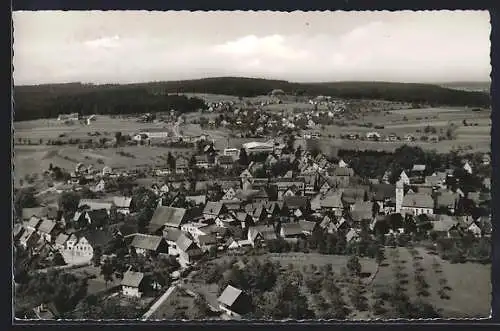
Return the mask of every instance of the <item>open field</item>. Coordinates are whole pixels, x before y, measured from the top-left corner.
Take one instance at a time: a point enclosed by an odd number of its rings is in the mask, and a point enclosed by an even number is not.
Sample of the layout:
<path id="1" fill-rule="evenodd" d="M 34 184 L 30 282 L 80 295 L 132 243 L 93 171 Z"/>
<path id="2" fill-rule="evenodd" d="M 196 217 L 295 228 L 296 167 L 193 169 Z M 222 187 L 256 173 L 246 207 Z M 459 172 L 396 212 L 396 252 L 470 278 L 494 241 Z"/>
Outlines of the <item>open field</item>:
<path id="1" fill-rule="evenodd" d="M 417 248 L 421 257 L 420 261 L 425 279 L 429 285 L 429 296 L 424 299 L 440 310 L 443 318 L 476 318 L 489 316 L 491 304 L 491 266 L 474 263 L 452 264 L 428 253 L 424 248 Z M 384 287 L 391 286 L 395 281 L 393 268 L 394 264 L 392 256 L 396 251 L 404 267 L 403 272 L 408 275 L 408 282 L 405 287 L 410 298 L 416 298 L 415 283 L 413 277 L 415 273 L 412 256 L 407 248 L 386 249 L 386 261 L 381 266 L 373 283 L 373 287 Z M 452 289 L 448 294 L 451 299 L 441 299 L 438 292 L 441 287 L 439 279 L 446 279 L 448 286 Z M 442 272 L 435 272 L 433 265 L 435 261 L 439 264 Z"/>

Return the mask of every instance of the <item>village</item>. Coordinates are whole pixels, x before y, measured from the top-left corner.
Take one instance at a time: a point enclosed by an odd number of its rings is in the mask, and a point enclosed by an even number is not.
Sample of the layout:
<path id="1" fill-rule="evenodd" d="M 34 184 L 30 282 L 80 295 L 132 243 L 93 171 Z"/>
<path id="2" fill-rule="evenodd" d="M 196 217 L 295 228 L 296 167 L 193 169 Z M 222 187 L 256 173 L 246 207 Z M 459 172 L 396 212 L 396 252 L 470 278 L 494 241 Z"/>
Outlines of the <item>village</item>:
<path id="1" fill-rule="evenodd" d="M 490 193 L 490 153 L 453 157 L 448 164 L 434 162 L 418 147 L 403 146 L 394 153 L 409 155 L 424 154 L 421 163 L 411 164 L 402 156 L 379 178 L 357 173 L 349 163 L 357 162 L 356 169 L 366 168 L 349 155 L 342 157 L 325 154 L 313 144 L 297 145 L 293 135 L 280 133 L 279 138 L 268 141 L 251 141 L 219 149 L 214 138 L 204 135 L 192 138 L 193 153 L 168 153 L 163 165 L 134 170 L 115 169 L 103 163 L 100 168 L 79 162 L 74 169 L 62 169 L 53 163 L 43 174 L 54 181 L 45 192 L 25 189 L 17 191 L 14 233 L 15 253 L 16 313 L 21 318 L 39 319 L 104 318 L 157 320 L 161 319 L 334 318 L 364 318 L 382 316 L 435 317 L 447 314 L 426 301 L 429 284 L 413 296 L 405 295 L 404 285 L 408 282 L 401 273 L 387 284 L 377 285 L 386 261 L 406 248 L 415 259 L 419 253 L 432 257 L 434 267 L 440 261 L 454 265 L 489 264 L 491 228 Z M 141 145 L 150 145 L 152 140 L 171 139 L 168 135 L 142 132 L 124 139 L 122 134 L 115 134 L 114 147 L 134 140 Z M 268 294 L 278 288 L 283 300 L 299 307 L 285 309 L 274 306 Z M 306 281 L 293 263 L 285 264 L 295 254 L 304 259 L 302 271 L 312 268 Z M 49 191 L 58 196 L 57 203 L 43 204 L 38 199 Z M 336 288 L 329 303 L 319 302 L 318 293 Z M 446 302 L 446 278 L 442 278 L 438 297 Z M 258 115 L 269 128 L 278 121 Z M 322 260 L 321 272 L 306 261 Z M 307 284 L 290 289 L 294 277 Z M 239 120 L 252 117 L 252 113 L 246 111 Z M 406 302 L 406 312 L 400 311 L 401 302 Z M 295 296 L 305 296 L 303 306 Z M 65 284 L 65 290 L 58 289 L 55 284 Z M 465 317 L 475 312 L 460 311 Z M 341 294 L 344 286 L 349 294 Z"/>

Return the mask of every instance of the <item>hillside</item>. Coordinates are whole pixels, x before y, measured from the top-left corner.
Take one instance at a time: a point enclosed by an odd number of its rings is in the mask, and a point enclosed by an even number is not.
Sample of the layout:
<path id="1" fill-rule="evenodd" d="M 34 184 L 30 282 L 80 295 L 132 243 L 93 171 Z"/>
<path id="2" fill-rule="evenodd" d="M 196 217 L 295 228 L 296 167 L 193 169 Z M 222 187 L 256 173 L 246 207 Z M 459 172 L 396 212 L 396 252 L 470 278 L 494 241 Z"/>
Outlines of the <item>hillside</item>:
<path id="1" fill-rule="evenodd" d="M 449 83 L 445 83 L 439 84 L 439 85 L 445 88 L 460 90 L 465 91 L 475 91 L 489 93 L 491 84 L 490 82 L 447 82 Z"/>
<path id="2" fill-rule="evenodd" d="M 377 99 L 393 101 L 424 103 L 433 105 L 488 107 L 490 102 L 488 93 L 456 90 L 429 84 L 417 84 L 374 82 L 297 83 L 278 80 L 272 80 L 249 78 L 222 77 L 193 80 L 143 83 L 122 85 L 96 85 L 75 83 L 31 86 L 14 86 L 15 110 L 15 121 L 39 118 L 52 117 L 60 113 L 67 113 L 77 111 L 84 114 L 89 113 L 113 114 L 120 113 L 137 113 L 163 110 L 167 107 L 181 107 L 180 111 L 185 112 L 192 111 L 202 106 L 198 100 L 181 100 L 179 96 L 166 95 L 173 93 L 207 93 L 248 97 L 268 94 L 272 89 L 280 89 L 289 94 L 316 96 L 322 95 L 350 99 Z"/>

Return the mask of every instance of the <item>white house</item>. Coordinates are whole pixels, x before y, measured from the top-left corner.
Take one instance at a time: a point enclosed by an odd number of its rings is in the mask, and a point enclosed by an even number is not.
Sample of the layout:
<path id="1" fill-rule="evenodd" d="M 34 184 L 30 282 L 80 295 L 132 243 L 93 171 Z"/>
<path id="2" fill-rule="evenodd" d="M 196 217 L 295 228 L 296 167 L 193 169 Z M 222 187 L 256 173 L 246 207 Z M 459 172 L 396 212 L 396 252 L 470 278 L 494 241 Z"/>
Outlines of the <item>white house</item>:
<path id="1" fill-rule="evenodd" d="M 122 294 L 129 297 L 133 297 L 140 298 L 142 295 L 142 289 L 144 281 L 144 274 L 140 272 L 128 271 L 124 273 L 123 278 L 121 282 Z"/>

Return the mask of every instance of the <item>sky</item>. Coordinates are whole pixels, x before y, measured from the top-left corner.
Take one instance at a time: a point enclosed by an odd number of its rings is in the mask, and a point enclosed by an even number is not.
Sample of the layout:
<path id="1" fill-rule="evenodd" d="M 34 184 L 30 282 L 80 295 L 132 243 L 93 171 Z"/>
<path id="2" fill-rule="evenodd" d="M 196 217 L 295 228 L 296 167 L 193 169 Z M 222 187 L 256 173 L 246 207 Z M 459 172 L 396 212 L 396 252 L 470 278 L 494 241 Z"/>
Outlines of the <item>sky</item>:
<path id="1" fill-rule="evenodd" d="M 176 11 L 164 12 L 134 11 L 18 11 L 13 13 L 14 85 L 77 82 L 100 84 L 163 81 L 229 76 L 279 79 L 297 82 L 369 81 L 417 82 L 490 81 L 490 20 L 488 11 L 323 12 L 202 12 Z"/>

